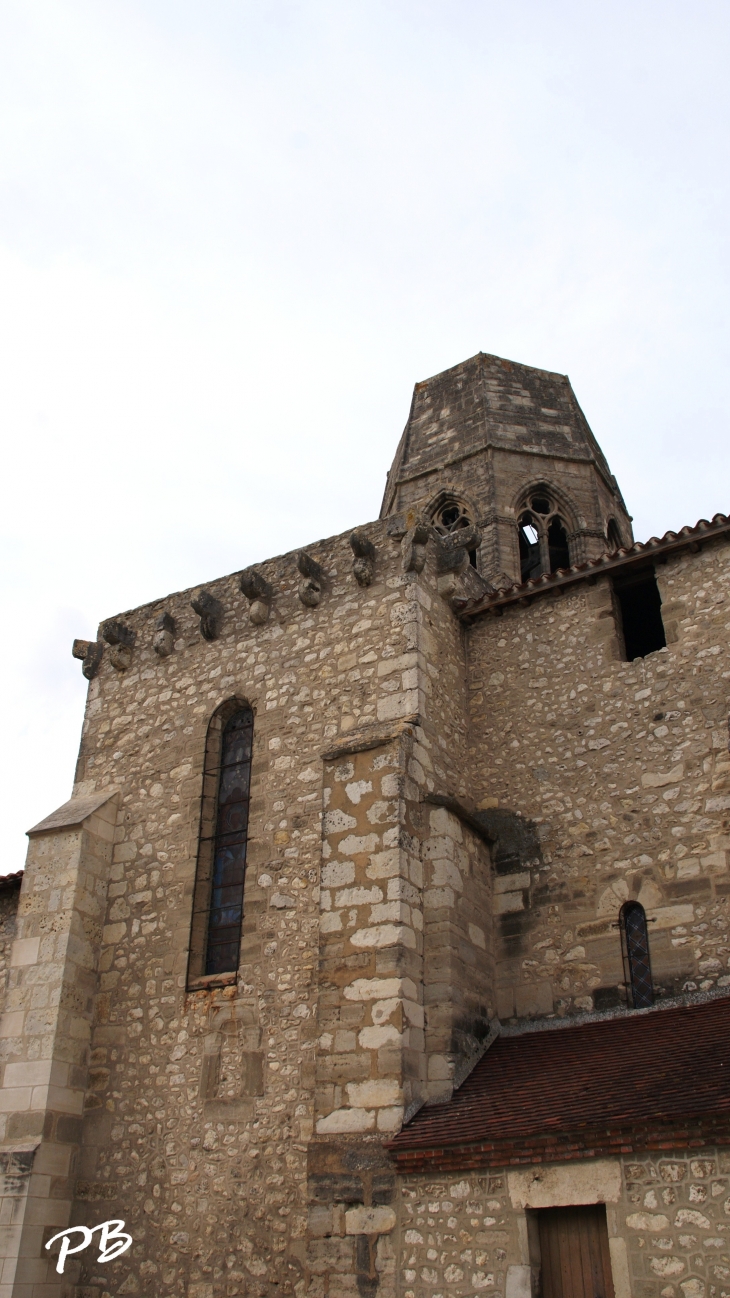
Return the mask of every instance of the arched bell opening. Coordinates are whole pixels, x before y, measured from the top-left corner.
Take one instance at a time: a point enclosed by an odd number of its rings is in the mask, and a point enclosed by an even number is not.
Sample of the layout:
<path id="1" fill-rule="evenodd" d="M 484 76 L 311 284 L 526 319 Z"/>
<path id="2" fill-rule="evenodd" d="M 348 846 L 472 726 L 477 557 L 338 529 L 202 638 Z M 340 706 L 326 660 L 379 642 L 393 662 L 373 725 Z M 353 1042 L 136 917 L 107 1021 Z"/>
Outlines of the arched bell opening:
<path id="1" fill-rule="evenodd" d="M 471 527 L 474 521 L 471 511 L 465 504 L 454 497 L 449 496 L 438 503 L 432 514 L 432 522 L 435 529 L 443 536 L 451 535 L 462 529 Z M 478 553 L 475 549 L 468 551 L 469 562 L 476 570 L 478 567 Z"/>

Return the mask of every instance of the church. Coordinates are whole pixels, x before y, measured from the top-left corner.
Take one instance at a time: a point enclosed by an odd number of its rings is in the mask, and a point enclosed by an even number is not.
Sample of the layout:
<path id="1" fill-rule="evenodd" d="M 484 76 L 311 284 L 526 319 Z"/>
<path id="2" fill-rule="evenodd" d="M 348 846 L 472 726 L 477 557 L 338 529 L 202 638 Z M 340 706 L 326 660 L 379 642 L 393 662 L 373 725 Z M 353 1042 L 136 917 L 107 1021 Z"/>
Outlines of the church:
<path id="1" fill-rule="evenodd" d="M 482 353 L 417 385 L 377 521 L 103 620 L 96 639 L 72 645 L 89 689 L 72 798 L 31 829 L 25 873 L 0 880 L 2 1204 L 0 1298 L 728 1298 L 730 1294 L 730 650 L 730 519 L 722 514 L 637 542 L 620 489 L 565 377 Z"/>

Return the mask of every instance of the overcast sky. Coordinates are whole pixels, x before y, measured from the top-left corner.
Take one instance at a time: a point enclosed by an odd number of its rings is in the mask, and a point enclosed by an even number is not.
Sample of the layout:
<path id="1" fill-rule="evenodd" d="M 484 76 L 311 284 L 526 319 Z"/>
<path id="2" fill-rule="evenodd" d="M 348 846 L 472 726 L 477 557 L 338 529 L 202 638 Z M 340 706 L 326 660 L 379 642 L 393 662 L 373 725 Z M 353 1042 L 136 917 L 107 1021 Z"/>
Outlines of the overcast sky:
<path id="1" fill-rule="evenodd" d="M 621 485 L 640 540 L 730 508 L 728 371 L 730 262 L 728 247 L 730 4 L 722 0 L 136 0 L 0 0 L 0 417 L 4 432 L 2 749 L 5 834 L 0 874 L 22 867 L 26 829 L 69 797 L 87 684 L 70 652 L 74 636 L 93 638 L 101 618 L 377 517 L 386 473 L 407 415 L 413 384 L 482 350 L 567 374 Z"/>

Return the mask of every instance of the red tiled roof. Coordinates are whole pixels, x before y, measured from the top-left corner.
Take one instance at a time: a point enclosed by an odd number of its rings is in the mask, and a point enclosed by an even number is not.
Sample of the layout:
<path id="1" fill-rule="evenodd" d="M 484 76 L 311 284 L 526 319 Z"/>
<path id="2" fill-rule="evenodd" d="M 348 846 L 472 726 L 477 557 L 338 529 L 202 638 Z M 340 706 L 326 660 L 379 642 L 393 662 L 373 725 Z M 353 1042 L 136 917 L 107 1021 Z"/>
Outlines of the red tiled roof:
<path id="1" fill-rule="evenodd" d="M 571 1159 L 651 1148 L 694 1147 L 709 1143 L 730 1143 L 730 997 L 706 1003 L 627 1014 L 618 1018 L 497 1038 L 449 1103 L 423 1107 L 387 1146 L 401 1170 L 435 1166 L 445 1169 Z"/>
<path id="2" fill-rule="evenodd" d="M 0 888 L 7 887 L 11 887 L 22 882 L 24 871 L 22 870 L 4 875 L 0 875 Z"/>
<path id="3" fill-rule="evenodd" d="M 730 532 L 730 517 L 717 512 L 711 520 L 701 519 L 693 526 L 684 526 L 679 532 L 667 531 L 661 538 L 653 537 L 644 543 L 636 542 L 632 546 L 606 552 L 598 558 L 502 588 L 474 600 L 461 602 L 458 606 L 459 616 L 467 620 L 481 613 L 501 611 L 502 607 L 515 602 L 526 601 L 549 590 L 560 592 L 565 586 L 586 580 L 593 580 L 607 572 L 628 567 L 660 555 L 667 555 L 685 548 L 699 549 L 702 542 Z"/>

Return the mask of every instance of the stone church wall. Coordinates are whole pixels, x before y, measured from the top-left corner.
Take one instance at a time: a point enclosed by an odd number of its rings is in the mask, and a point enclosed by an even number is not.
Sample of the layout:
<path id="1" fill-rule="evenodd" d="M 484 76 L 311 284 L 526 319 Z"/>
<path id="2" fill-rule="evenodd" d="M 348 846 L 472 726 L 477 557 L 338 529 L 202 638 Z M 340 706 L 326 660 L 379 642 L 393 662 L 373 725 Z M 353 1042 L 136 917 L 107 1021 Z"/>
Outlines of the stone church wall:
<path id="1" fill-rule="evenodd" d="M 605 1202 L 615 1298 L 725 1298 L 730 1291 L 730 1153 L 710 1148 L 706 1150 L 587 1161 L 440 1175 L 399 1177 L 399 1227 L 394 1242 L 402 1281 L 399 1298 L 529 1298 L 539 1270 L 539 1245 L 533 1223 L 539 1208 Z"/>
<path id="2" fill-rule="evenodd" d="M 470 741 L 477 804 L 495 799 L 535 822 L 542 841 L 543 863 L 533 874 L 529 894 L 515 894 L 501 917 L 497 951 L 500 1017 L 574 1013 L 618 1004 L 624 976 L 617 923 L 620 906 L 627 898 L 638 898 L 647 910 L 654 981 L 660 995 L 730 987 L 728 915 L 730 830 L 730 758 L 728 754 L 728 713 L 730 706 L 730 547 L 723 540 L 657 567 L 668 647 L 631 663 L 621 662 L 608 578 L 558 597 L 544 595 L 529 606 L 511 605 L 500 618 L 481 618 L 470 632 L 469 659 L 472 718 Z"/>
<path id="3" fill-rule="evenodd" d="M 429 543 L 425 572 L 408 570 L 400 540 L 380 523 L 365 529 L 377 547 L 374 581 L 364 588 L 354 580 L 348 536 L 308 549 L 325 572 L 322 601 L 315 609 L 301 604 L 295 555 L 258 566 L 275 591 L 268 622 L 253 624 L 235 575 L 206 588 L 225 610 L 218 640 L 204 641 L 187 591 L 121 617 L 138 635 L 127 670 L 117 671 L 105 657 L 90 687 L 76 793 L 118 787 L 120 808 L 103 935 L 75 1220 L 124 1215 L 136 1246 L 102 1275 L 86 1262 L 81 1276 L 90 1293 L 114 1282 L 118 1292 L 142 1292 L 152 1284 L 201 1298 L 300 1286 L 307 1264 L 307 1160 L 311 1179 L 333 1150 L 375 1142 L 370 1158 L 383 1159 L 378 1143 L 429 1084 L 429 1060 L 423 1030 L 423 918 L 450 978 L 455 959 L 474 987 L 464 998 L 451 988 L 463 1049 L 479 1043 L 468 1032 L 493 1013 L 493 996 L 478 965 L 490 942 L 476 895 L 469 898 L 475 947 L 466 922 L 438 914 L 448 852 L 488 863 L 486 849 L 441 808 L 420 809 L 423 791 L 465 787 L 466 691 L 463 664 L 464 631 L 438 592 L 434 547 Z M 250 833 L 238 982 L 226 977 L 186 992 L 186 968 L 199 823 L 203 753 L 209 719 L 223 701 L 237 696 L 255 709 Z M 442 1091 L 457 1064 L 446 1002 L 433 1042 L 431 1072 Z M 160 659 L 152 649 L 157 619 L 164 611 L 175 620 L 175 651 Z M 354 1277 L 366 1230 L 352 1231 L 346 1273 Z M 421 871 L 421 838 L 434 839 L 424 889 Z M 444 1002 L 444 990 L 431 973 L 432 994 Z M 369 995 L 378 979 L 392 995 Z M 327 983 L 329 967 L 336 970 L 334 992 Z"/>

